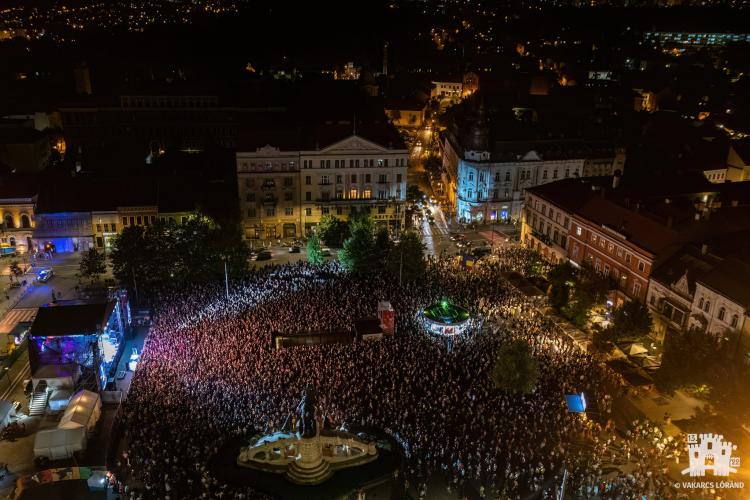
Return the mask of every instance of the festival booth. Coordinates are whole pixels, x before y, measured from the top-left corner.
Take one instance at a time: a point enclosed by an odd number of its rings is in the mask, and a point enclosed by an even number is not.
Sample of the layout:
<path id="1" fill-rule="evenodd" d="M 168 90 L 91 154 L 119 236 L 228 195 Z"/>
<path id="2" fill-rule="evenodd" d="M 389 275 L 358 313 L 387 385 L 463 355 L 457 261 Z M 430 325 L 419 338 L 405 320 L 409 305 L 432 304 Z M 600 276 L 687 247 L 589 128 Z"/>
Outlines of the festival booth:
<path id="1" fill-rule="evenodd" d="M 82 390 L 75 394 L 69 403 L 58 425 L 58 429 L 70 429 L 83 428 L 88 432 L 92 430 L 100 418 L 101 412 L 101 400 L 99 394 L 86 390 Z"/>
<path id="2" fill-rule="evenodd" d="M 86 429 L 83 427 L 61 429 L 59 428 L 47 429 L 37 432 L 34 443 L 34 457 L 45 457 L 52 460 L 66 459 L 72 457 L 75 452 L 85 450 L 87 438 Z"/>

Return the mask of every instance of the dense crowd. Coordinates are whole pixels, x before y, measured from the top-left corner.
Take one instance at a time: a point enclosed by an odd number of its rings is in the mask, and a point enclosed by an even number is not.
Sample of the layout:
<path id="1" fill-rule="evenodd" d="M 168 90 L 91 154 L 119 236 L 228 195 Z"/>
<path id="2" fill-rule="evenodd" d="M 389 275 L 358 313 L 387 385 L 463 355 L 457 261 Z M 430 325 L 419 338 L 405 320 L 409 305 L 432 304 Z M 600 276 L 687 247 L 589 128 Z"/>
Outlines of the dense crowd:
<path id="1" fill-rule="evenodd" d="M 400 284 L 387 276 L 354 277 L 330 263 L 318 269 L 303 264 L 263 267 L 241 284 L 235 284 L 227 301 L 220 286 L 162 295 L 124 411 L 126 451 L 120 456 L 121 476 L 143 484 L 145 488 L 131 497 L 174 499 L 189 498 L 255 498 L 263 495 L 246 487 L 222 483 L 212 468 L 212 460 L 227 441 L 247 441 L 255 434 L 278 430 L 298 403 L 304 386 L 316 387 L 320 410 L 328 420 L 351 428 L 378 428 L 396 439 L 404 459 L 399 481 L 426 498 L 436 481 L 456 493 L 470 487 L 489 497 L 518 499 L 532 493 L 551 499 L 565 468 L 570 474 L 568 488 L 586 498 L 598 493 L 616 498 L 634 498 L 660 488 L 651 473 L 613 474 L 591 460 L 604 460 L 599 436 L 606 435 L 606 417 L 600 423 L 567 412 L 563 394 L 584 391 L 605 415 L 612 391 L 619 390 L 619 378 L 565 337 L 521 294 L 504 279 L 502 273 L 522 268 L 524 255 L 510 249 L 479 264 L 470 273 L 449 260 L 430 261 L 425 277 L 418 282 Z M 390 300 L 397 314 L 397 335 L 378 341 L 274 349 L 271 344 L 272 331 L 289 334 L 350 329 L 355 319 L 375 316 L 379 300 Z M 537 389 L 526 395 L 504 393 L 493 386 L 490 377 L 496 351 L 503 343 L 519 339 L 528 342 L 541 367 Z M 480 329 L 448 351 L 426 334 L 419 324 L 418 311 L 443 297 L 466 307 L 484 320 Z M 621 449 L 622 444 L 612 441 L 605 446 Z"/>

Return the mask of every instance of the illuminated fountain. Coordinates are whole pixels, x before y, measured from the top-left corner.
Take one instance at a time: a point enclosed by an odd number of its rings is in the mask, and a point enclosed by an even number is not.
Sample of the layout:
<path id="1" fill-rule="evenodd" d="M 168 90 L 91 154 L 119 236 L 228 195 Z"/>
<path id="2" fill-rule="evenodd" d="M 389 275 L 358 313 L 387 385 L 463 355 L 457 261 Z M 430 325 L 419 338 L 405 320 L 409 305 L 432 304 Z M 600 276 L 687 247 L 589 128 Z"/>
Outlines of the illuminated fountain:
<path id="1" fill-rule="evenodd" d="M 240 466 L 271 473 L 284 474 L 289 481 L 301 485 L 317 485 L 327 480 L 338 470 L 365 464 L 378 459 L 378 450 L 374 443 L 365 441 L 358 436 L 347 432 L 322 428 L 317 409 L 317 400 L 314 390 L 309 389 L 305 391 L 295 414 L 290 415 L 284 430 L 255 439 L 250 445 L 241 449 L 236 463 Z"/>
<path id="2" fill-rule="evenodd" d="M 424 309 L 421 315 L 424 326 L 431 334 L 447 337 L 452 337 L 464 333 L 471 325 L 471 316 L 467 309 L 451 303 L 444 299 Z"/>

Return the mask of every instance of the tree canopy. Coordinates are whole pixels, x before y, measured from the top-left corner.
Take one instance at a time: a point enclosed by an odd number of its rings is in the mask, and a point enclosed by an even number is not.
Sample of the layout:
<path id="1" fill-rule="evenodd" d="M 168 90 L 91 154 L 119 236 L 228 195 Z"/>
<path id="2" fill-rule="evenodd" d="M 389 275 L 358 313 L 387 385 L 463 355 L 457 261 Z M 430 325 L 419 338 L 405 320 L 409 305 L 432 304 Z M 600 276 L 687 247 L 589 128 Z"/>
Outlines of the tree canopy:
<path id="1" fill-rule="evenodd" d="M 387 263 L 387 268 L 390 273 L 396 277 L 401 277 L 402 281 L 408 282 L 413 281 L 423 276 L 426 266 L 424 255 L 425 246 L 419 236 L 416 232 L 409 231 L 402 234 L 398 243 L 391 249 Z"/>
<path id="2" fill-rule="evenodd" d="M 349 235 L 348 223 L 329 214 L 326 214 L 322 216 L 317 228 L 319 233 L 319 237 L 327 246 L 331 247 L 340 248 Z"/>
<path id="3" fill-rule="evenodd" d="M 223 274 L 223 265 L 226 260 L 230 274 L 235 276 L 244 272 L 247 266 L 248 251 L 237 228 L 222 228 L 205 216 L 193 215 L 183 225 L 170 221 L 158 221 L 148 226 L 127 226 L 116 239 L 111 257 L 115 278 L 137 289 L 145 297 L 160 288 L 182 286 L 187 284 L 220 278 Z"/>
<path id="4" fill-rule="evenodd" d="M 309 237 L 307 243 L 307 259 L 309 263 L 315 266 L 320 266 L 324 261 L 320 240 L 316 232 L 313 232 Z"/>
<path id="5" fill-rule="evenodd" d="M 509 392 L 524 393 L 530 393 L 535 389 L 539 374 L 539 368 L 538 361 L 533 357 L 529 344 L 523 341 L 519 340 L 504 345 L 497 351 L 495 364 L 491 372 L 491 378 L 496 388 Z"/>
<path id="6" fill-rule="evenodd" d="M 105 255 L 94 248 L 90 248 L 86 253 L 84 253 L 80 261 L 79 268 L 79 273 L 81 277 L 90 278 L 92 283 L 100 276 L 106 272 L 106 262 Z"/>

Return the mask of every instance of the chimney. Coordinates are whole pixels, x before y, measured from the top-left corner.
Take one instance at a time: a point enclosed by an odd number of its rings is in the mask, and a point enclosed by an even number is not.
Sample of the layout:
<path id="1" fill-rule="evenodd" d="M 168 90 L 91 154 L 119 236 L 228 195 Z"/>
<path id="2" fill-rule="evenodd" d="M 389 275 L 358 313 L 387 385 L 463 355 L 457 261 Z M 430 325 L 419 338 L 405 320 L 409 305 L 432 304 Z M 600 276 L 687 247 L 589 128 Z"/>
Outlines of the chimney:
<path id="1" fill-rule="evenodd" d="M 701 255 L 707 255 L 708 253 L 708 245 L 704 243 L 704 244 L 701 245 Z"/>

